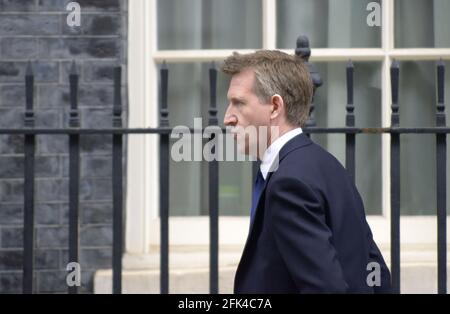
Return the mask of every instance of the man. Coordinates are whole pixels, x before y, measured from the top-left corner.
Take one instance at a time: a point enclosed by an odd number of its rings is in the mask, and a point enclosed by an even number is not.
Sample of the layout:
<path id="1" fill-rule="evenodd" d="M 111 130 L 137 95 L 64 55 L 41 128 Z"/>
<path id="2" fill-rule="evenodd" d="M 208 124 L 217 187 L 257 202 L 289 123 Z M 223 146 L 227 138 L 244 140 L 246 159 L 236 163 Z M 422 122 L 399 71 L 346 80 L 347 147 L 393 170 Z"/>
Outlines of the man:
<path id="1" fill-rule="evenodd" d="M 344 168 L 333 156 L 310 140 L 301 130 L 307 119 L 313 91 L 312 83 L 306 66 L 301 58 L 276 51 L 261 50 L 250 54 L 234 54 L 226 59 L 221 70 L 231 76 L 228 94 L 229 103 L 223 122 L 238 133 L 237 138 L 242 137 L 241 130 L 251 126 L 256 127 L 259 133 L 266 132 L 267 143 L 258 142 L 256 146 L 269 148 L 263 152 L 256 152 L 261 164 L 254 187 L 249 235 L 235 277 L 234 293 L 390 293 L 390 274 L 381 254 L 373 240 L 371 231 L 366 221 L 362 200 L 354 184 Z M 254 139 L 244 135 L 244 152 L 249 153 L 250 147 L 255 146 Z M 369 280 L 372 270 L 380 270 L 378 280 Z M 278 128 L 278 139 L 269 130 L 274 127 Z"/>

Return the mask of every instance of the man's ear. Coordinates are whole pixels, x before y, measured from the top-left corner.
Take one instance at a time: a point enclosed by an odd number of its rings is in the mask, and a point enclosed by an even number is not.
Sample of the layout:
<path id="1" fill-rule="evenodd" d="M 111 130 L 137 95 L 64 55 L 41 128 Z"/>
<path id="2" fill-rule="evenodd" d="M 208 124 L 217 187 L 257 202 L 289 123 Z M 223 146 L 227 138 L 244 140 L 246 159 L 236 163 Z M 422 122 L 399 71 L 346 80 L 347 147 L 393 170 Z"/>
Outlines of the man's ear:
<path id="1" fill-rule="evenodd" d="M 276 119 L 280 117 L 283 113 L 285 108 L 284 107 L 284 102 L 281 96 L 277 94 L 276 94 L 271 97 L 271 102 L 272 110 L 270 118 L 272 119 Z"/>

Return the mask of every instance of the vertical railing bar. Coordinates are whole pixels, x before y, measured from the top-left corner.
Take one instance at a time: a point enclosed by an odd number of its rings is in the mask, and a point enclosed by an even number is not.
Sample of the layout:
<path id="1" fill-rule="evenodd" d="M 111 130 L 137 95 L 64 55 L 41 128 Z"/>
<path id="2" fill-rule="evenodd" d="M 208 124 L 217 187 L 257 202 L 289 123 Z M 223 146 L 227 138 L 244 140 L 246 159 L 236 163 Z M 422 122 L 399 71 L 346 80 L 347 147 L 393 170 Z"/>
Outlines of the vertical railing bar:
<path id="1" fill-rule="evenodd" d="M 313 64 L 309 62 L 309 60 L 311 53 L 310 45 L 309 40 L 307 36 L 299 36 L 296 41 L 295 55 L 301 58 L 305 63 L 308 68 L 313 85 L 313 96 L 311 101 L 309 113 L 308 118 L 306 122 L 306 127 L 313 127 L 316 125 L 315 116 L 314 110 L 315 110 L 314 100 L 314 96 L 315 92 L 323 83 L 319 73 Z M 304 133 L 309 137 L 310 137 L 310 133 Z"/>
<path id="2" fill-rule="evenodd" d="M 34 179 L 35 175 L 34 171 L 35 155 L 35 134 L 26 134 L 24 137 L 24 218 L 23 255 L 23 268 L 22 289 L 23 293 L 29 294 L 33 293 L 33 281 L 34 259 Z M 26 108 L 24 116 L 24 123 L 25 127 L 34 127 L 35 120 L 33 108 L 34 80 L 31 63 L 28 62 L 25 79 L 26 97 Z"/>
<path id="3" fill-rule="evenodd" d="M 113 294 L 122 294 L 122 265 L 123 243 L 123 173 L 122 169 L 123 149 L 123 141 L 122 134 L 113 134 L 113 140 L 112 173 L 113 179 L 113 244 Z M 119 66 L 114 68 L 114 95 L 113 118 L 113 127 L 122 128 L 122 115 L 121 92 L 121 67 Z"/>
<path id="4" fill-rule="evenodd" d="M 446 134 L 436 134 L 436 159 L 437 201 L 437 226 L 438 258 L 437 262 L 438 270 L 438 294 L 447 294 L 447 238 L 446 221 L 447 217 L 446 208 L 446 173 L 447 169 L 446 160 L 447 157 Z M 437 65 L 437 90 L 438 98 L 436 116 L 436 127 L 443 127 L 446 125 L 445 110 L 445 102 L 444 98 L 445 92 L 445 67 L 444 63 L 441 59 Z"/>
<path id="5" fill-rule="evenodd" d="M 353 100 L 354 90 L 353 78 L 354 72 L 354 66 L 351 60 L 349 60 L 346 69 L 347 96 L 346 117 L 346 127 L 355 127 L 355 120 Z M 351 178 L 355 182 L 355 133 L 346 133 L 346 168 Z"/>
<path id="6" fill-rule="evenodd" d="M 391 263 L 392 285 L 392 289 L 394 293 L 400 293 L 400 135 L 397 133 L 391 133 Z M 391 66 L 390 72 L 391 76 L 392 105 L 391 126 L 392 128 L 399 127 L 399 109 L 398 100 L 399 78 L 399 64 L 395 59 Z"/>
<path id="7" fill-rule="evenodd" d="M 79 167 L 80 151 L 79 134 L 70 134 L 69 137 L 69 262 L 79 262 L 79 182 L 80 178 Z M 69 76 L 70 90 L 70 107 L 69 126 L 72 128 L 78 128 L 80 125 L 78 107 L 78 84 L 79 76 L 77 72 L 75 62 L 73 62 L 71 68 Z M 68 286 L 68 294 L 78 294 L 78 288 L 76 285 Z"/>
<path id="8" fill-rule="evenodd" d="M 209 187 L 210 231 L 210 294 L 217 294 L 219 290 L 218 287 L 218 252 L 219 248 L 218 227 L 219 229 L 218 223 L 219 215 L 218 211 L 219 203 L 219 192 L 218 188 L 219 184 L 218 169 L 218 162 L 215 158 L 209 162 Z M 217 91 L 217 70 L 213 62 L 209 71 L 210 94 L 209 125 L 216 126 L 218 125 L 217 112 L 217 103 L 216 99 Z M 211 152 L 214 156 L 216 152 L 216 148 L 214 145 Z M 213 140 L 215 135 L 213 134 L 210 140 Z"/>
<path id="9" fill-rule="evenodd" d="M 169 156 L 169 134 L 160 134 L 160 216 L 160 266 L 161 270 L 160 285 L 160 290 L 161 294 L 169 294 Z M 168 69 L 165 62 L 164 62 L 160 70 L 160 127 L 169 127 L 167 100 L 168 86 Z"/>

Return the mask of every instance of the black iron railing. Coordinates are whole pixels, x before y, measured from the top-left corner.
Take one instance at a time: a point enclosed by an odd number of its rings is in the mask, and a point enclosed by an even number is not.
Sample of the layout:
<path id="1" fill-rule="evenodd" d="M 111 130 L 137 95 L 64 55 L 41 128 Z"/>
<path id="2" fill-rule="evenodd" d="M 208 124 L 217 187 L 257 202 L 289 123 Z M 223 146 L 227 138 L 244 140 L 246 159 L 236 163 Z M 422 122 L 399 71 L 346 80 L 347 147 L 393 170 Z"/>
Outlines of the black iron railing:
<path id="1" fill-rule="evenodd" d="M 159 134 L 160 144 L 159 158 L 160 166 L 160 243 L 161 263 L 160 292 L 169 294 L 169 137 L 172 130 L 169 126 L 168 94 L 169 71 L 164 63 L 160 69 L 159 128 L 123 128 L 122 123 L 121 82 L 121 67 L 114 68 L 114 87 L 113 128 L 81 128 L 78 107 L 78 75 L 74 62 L 69 76 L 70 86 L 70 107 L 69 126 L 65 128 L 34 128 L 35 115 L 33 104 L 34 79 L 31 64 L 28 65 L 25 79 L 26 85 L 26 108 L 24 118 L 24 128 L 0 128 L 0 134 L 24 134 L 24 232 L 23 293 L 33 293 L 34 247 L 34 193 L 36 136 L 44 134 L 66 134 L 69 138 L 69 262 L 79 262 L 79 221 L 80 137 L 96 134 L 112 134 L 113 200 L 113 293 L 122 293 L 122 262 L 124 230 L 123 223 L 123 191 L 122 162 L 123 136 L 135 134 Z M 450 128 L 446 127 L 444 99 L 444 62 L 437 62 L 437 84 L 436 127 L 414 128 L 399 128 L 399 64 L 394 61 L 391 67 L 392 112 L 390 128 L 355 128 L 355 120 L 353 98 L 353 64 L 349 62 L 346 69 L 347 92 L 346 127 L 323 128 L 314 126 L 313 105 L 307 125 L 304 129 L 305 134 L 346 134 L 346 167 L 352 177 L 355 178 L 355 137 L 359 134 L 389 134 L 391 139 L 391 266 L 393 288 L 396 293 L 400 292 L 400 141 L 402 134 L 435 134 L 436 138 L 437 195 L 438 257 L 438 293 L 446 293 L 446 263 L 447 244 L 446 239 L 446 138 Z M 210 262 L 210 293 L 218 293 L 218 229 L 219 207 L 218 182 L 219 178 L 218 161 L 209 161 L 209 174 Z M 217 80 L 217 71 L 213 63 L 209 71 L 210 94 L 209 117 L 209 125 L 218 125 L 216 100 Z M 297 42 L 296 54 L 302 56 L 307 63 L 316 89 L 322 84 L 319 74 L 308 61 L 310 53 L 308 40 L 301 36 Z M 69 293 L 78 293 L 77 286 L 67 288 Z"/>

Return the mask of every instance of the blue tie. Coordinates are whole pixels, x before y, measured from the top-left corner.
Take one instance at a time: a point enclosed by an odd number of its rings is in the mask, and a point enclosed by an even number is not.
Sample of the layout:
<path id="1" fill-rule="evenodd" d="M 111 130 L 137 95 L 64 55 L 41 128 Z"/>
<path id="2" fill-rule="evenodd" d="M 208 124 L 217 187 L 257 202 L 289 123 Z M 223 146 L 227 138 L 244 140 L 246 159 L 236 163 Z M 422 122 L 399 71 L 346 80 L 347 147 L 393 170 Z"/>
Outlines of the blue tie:
<path id="1" fill-rule="evenodd" d="M 262 175 L 261 170 L 259 170 L 257 174 L 257 175 L 253 189 L 252 200 L 252 204 L 250 212 L 251 222 L 252 224 L 256 210 L 257 204 L 263 190 L 265 181 Z"/>

